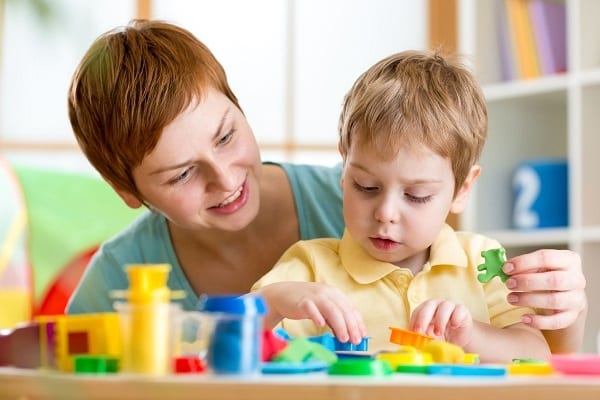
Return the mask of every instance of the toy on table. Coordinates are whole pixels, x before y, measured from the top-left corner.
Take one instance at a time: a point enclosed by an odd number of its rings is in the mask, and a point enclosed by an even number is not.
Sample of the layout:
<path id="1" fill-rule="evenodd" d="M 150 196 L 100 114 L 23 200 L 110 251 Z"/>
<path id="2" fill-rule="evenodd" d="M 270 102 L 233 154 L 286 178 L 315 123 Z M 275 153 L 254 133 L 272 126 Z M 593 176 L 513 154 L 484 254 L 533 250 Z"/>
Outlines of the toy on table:
<path id="1" fill-rule="evenodd" d="M 386 360 L 372 359 L 356 358 L 358 359 L 341 359 L 336 362 L 329 368 L 328 373 L 330 375 L 358 375 L 362 376 L 366 375 L 371 376 L 388 376 L 392 374 L 393 370 Z"/>
<path id="2" fill-rule="evenodd" d="M 337 356 L 329 349 L 316 341 L 312 341 L 311 338 L 294 338 L 289 341 L 287 346 L 273 356 L 270 362 L 262 363 L 261 372 L 265 374 L 282 374 L 301 373 L 325 370 L 332 364 L 337 361 Z"/>
<path id="3" fill-rule="evenodd" d="M 473 353 L 465 353 L 463 349 L 459 346 L 442 340 L 432 340 L 423 346 L 422 351 L 431 354 L 432 358 L 435 363 L 452 364 L 464 364 L 468 363 L 473 364 L 478 363 L 478 357 L 473 357 Z"/>
<path id="4" fill-rule="evenodd" d="M 118 291 L 111 293 L 115 297 L 124 297 L 129 301 L 115 303 L 114 307 L 118 312 L 121 319 L 121 328 L 123 344 L 123 361 L 122 370 L 126 372 L 139 373 L 155 375 L 164 375 L 171 371 L 173 354 L 172 348 L 175 316 L 180 309 L 179 305 L 170 303 L 170 298 L 181 296 L 180 292 L 171 292 L 166 284 L 170 268 L 169 264 L 141 264 L 127 266 L 127 272 L 130 285 L 128 291 Z"/>
<path id="5" fill-rule="evenodd" d="M 261 351 L 260 346 L 262 338 L 262 319 L 266 311 L 266 305 L 262 297 L 253 295 L 239 296 L 225 295 L 227 296 L 206 296 L 201 298 L 198 303 L 198 311 L 212 314 L 215 319 L 214 330 L 211 336 L 207 357 L 210 368 L 217 374 L 254 374 L 260 372 Z"/>
<path id="6" fill-rule="evenodd" d="M 119 357 L 103 355 L 92 355 L 84 354 L 82 355 L 77 355 L 73 356 L 74 364 L 73 372 L 80 374 L 87 373 L 94 374 L 115 373 L 119 371 Z"/>
<path id="7" fill-rule="evenodd" d="M 484 271 L 476 276 L 480 283 L 488 283 L 493 277 L 498 276 L 505 283 L 509 276 L 502 271 L 503 266 L 506 261 L 505 250 L 504 248 L 498 248 L 481 251 L 481 256 L 485 258 L 485 263 L 477 266 L 478 271 Z"/>
<path id="8" fill-rule="evenodd" d="M 390 336 L 389 341 L 392 343 L 404 346 L 411 346 L 417 349 L 422 349 L 424 345 L 433 340 L 433 337 L 416 332 L 396 327 L 390 327 Z"/>
<path id="9" fill-rule="evenodd" d="M 400 351 L 394 352 L 385 352 L 379 353 L 376 357 L 381 360 L 387 361 L 395 372 L 408 373 L 420 373 L 424 374 L 428 373 L 428 366 L 433 363 L 433 359 L 430 353 L 419 351 L 413 347 L 409 346 L 403 346 Z"/>
<path id="10" fill-rule="evenodd" d="M 518 359 L 513 359 L 512 363 L 508 366 L 508 370 L 509 374 L 514 375 L 547 375 L 552 374 L 555 372 L 553 367 L 548 361 L 544 360 L 527 358 L 526 359 L 516 358 Z"/>
<path id="11" fill-rule="evenodd" d="M 444 375 L 467 376 L 505 376 L 507 372 L 505 367 L 500 365 L 471 365 L 449 364 L 433 364 L 428 367 L 428 373 L 432 375 Z"/>
<path id="12" fill-rule="evenodd" d="M 183 356 L 179 357 L 176 357 L 174 361 L 174 372 L 179 374 L 184 373 L 200 373 L 206 371 L 207 367 L 206 363 L 202 358 L 193 356 Z"/>
<path id="13" fill-rule="evenodd" d="M 549 361 L 553 368 L 560 373 L 572 375 L 600 375 L 600 355 L 594 354 L 555 354 L 550 357 Z"/>
<path id="14" fill-rule="evenodd" d="M 78 355 L 101 356 L 116 359 L 120 358 L 122 351 L 119 330 L 119 316 L 115 313 L 99 313 L 95 314 L 45 316 L 36 317 L 33 322 L 20 324 L 12 330 L 5 330 L 0 333 L 0 366 L 8 365 L 23 368 L 57 369 L 66 372 L 73 371 L 73 357 Z"/>
<path id="15" fill-rule="evenodd" d="M 339 341 L 337 338 L 333 337 L 335 351 L 342 352 L 364 352 L 368 351 L 369 336 L 362 338 L 360 343 L 356 344 L 349 342 L 351 341 L 343 342 Z"/>

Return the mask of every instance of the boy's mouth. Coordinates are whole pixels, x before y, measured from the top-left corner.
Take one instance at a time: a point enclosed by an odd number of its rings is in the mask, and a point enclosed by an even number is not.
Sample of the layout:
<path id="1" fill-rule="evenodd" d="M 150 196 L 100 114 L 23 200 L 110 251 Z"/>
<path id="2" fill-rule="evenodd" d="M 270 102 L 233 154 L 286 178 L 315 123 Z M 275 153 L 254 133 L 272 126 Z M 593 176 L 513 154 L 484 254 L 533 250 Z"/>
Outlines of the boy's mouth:
<path id="1" fill-rule="evenodd" d="M 397 247 L 399 243 L 391 239 L 380 237 L 371 237 L 369 238 L 374 247 L 380 250 L 390 250 Z"/>

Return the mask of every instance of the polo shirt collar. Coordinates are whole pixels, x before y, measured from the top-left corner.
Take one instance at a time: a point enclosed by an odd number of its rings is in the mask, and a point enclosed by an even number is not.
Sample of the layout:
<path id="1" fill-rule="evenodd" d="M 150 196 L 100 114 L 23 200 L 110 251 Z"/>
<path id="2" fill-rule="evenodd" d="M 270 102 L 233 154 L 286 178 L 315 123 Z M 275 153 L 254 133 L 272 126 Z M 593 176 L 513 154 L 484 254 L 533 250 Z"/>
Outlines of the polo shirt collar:
<path id="1" fill-rule="evenodd" d="M 373 259 L 355 240 L 345 228 L 340 244 L 339 252 L 342 266 L 346 269 L 349 275 L 357 282 L 363 284 L 368 284 L 381 279 L 399 268 L 393 264 Z M 460 267 L 466 267 L 468 262 L 466 255 L 453 229 L 449 226 L 445 225 L 431 247 L 430 258 L 423 270 L 429 270 L 432 266 L 441 265 L 450 265 Z"/>

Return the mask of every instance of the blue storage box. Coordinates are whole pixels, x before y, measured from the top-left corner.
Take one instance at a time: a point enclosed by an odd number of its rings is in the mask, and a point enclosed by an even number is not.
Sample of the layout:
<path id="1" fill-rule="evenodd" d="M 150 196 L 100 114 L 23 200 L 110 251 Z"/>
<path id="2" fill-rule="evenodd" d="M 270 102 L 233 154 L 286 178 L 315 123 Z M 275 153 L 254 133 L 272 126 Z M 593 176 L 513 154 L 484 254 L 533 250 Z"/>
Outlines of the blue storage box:
<path id="1" fill-rule="evenodd" d="M 568 165 L 566 159 L 540 159 L 538 160 L 531 160 L 518 165 L 513 176 L 513 226 L 518 229 L 530 229 L 554 227 L 565 227 L 569 225 L 568 184 Z"/>

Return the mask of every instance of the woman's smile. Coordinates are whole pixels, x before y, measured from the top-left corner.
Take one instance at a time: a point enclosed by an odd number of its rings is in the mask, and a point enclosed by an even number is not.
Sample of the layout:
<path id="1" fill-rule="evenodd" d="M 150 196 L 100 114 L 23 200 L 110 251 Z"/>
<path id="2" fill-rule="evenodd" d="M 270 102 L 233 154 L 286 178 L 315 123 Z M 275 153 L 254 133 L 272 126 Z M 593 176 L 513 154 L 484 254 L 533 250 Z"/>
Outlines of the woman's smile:
<path id="1" fill-rule="evenodd" d="M 217 205 L 208 209 L 217 213 L 226 215 L 234 213 L 244 206 L 248 199 L 248 180 L 247 177 L 242 185 L 223 201 Z"/>

